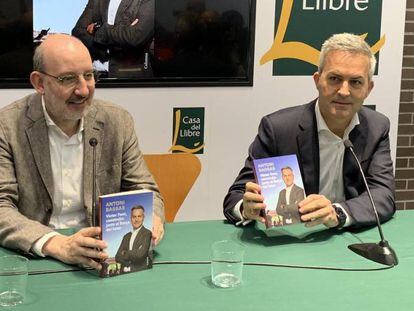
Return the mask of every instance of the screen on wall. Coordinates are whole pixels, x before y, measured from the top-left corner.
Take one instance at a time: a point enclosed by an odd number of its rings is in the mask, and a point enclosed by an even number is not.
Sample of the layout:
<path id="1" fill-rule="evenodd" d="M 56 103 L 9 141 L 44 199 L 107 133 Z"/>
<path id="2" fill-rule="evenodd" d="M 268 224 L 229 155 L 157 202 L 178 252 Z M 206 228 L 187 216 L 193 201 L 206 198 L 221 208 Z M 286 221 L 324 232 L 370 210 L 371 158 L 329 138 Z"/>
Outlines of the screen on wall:
<path id="1" fill-rule="evenodd" d="M 0 84 L 2 88 L 30 87 L 28 78 L 32 68 L 32 58 L 34 49 L 48 36 L 57 33 L 71 34 L 79 38 L 89 49 L 94 67 L 100 74 L 99 87 L 164 86 L 208 86 L 253 85 L 253 73 L 255 0 L 124 0 L 118 1 L 102 0 L 16 0 L 0 2 L 0 38 L 3 43 L 0 49 Z"/>

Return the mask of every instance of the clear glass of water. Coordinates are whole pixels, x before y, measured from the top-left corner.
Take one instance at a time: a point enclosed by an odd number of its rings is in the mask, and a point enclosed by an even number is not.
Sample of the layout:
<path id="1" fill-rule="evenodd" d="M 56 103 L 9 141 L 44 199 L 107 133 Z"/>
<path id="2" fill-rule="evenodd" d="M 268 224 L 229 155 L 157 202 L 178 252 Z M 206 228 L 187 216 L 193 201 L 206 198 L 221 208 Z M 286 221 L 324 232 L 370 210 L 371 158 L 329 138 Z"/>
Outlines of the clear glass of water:
<path id="1" fill-rule="evenodd" d="M 219 241 L 212 244 L 211 271 L 212 283 L 216 286 L 226 288 L 236 287 L 242 283 L 242 275 L 243 265 L 244 249 L 242 245 L 236 242 L 228 240 L 222 240 L 224 241 Z"/>
<path id="2" fill-rule="evenodd" d="M 0 257 L 0 306 L 14 306 L 23 303 L 26 296 L 26 291 L 28 275 L 28 259 L 24 257 L 16 255 L 9 255 L 7 256 Z"/>

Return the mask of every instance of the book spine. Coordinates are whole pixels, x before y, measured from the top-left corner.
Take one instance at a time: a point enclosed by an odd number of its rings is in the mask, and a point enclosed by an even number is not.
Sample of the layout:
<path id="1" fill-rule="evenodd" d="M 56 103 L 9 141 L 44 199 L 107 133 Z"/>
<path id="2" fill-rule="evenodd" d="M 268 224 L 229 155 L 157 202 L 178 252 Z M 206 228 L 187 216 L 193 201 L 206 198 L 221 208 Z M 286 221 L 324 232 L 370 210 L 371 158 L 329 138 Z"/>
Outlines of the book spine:
<path id="1" fill-rule="evenodd" d="M 98 223 L 97 225 L 101 228 L 101 232 L 99 237 L 102 241 L 103 227 L 102 229 L 103 219 L 103 207 L 102 209 L 103 204 L 103 200 L 100 196 L 99 198 L 98 207 Z"/>

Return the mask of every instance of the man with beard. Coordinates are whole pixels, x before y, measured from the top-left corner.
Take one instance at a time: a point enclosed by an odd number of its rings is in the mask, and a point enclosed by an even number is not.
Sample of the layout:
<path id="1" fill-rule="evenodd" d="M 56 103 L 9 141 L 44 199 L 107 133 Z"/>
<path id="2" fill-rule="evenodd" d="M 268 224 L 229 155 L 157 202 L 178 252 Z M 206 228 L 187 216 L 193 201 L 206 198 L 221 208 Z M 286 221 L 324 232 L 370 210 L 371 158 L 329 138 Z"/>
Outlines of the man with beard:
<path id="1" fill-rule="evenodd" d="M 95 79 L 91 58 L 87 49 L 79 39 L 66 35 L 51 35 L 34 51 L 34 69 L 29 78 L 36 92 L 21 99 L 0 110 L 0 242 L 2 246 L 41 256 L 50 256 L 69 264 L 76 264 L 101 269 L 100 260 L 107 258 L 105 241 L 95 239 L 100 233 L 100 227 L 92 227 L 92 148 L 88 145 L 91 138 L 97 138 L 97 187 L 100 194 L 140 189 L 148 189 L 154 192 L 153 236 L 155 244 L 163 237 L 164 207 L 158 189 L 142 157 L 134 130 L 134 123 L 129 113 L 114 104 L 94 99 Z M 53 230 L 62 228 L 80 228 L 78 232 L 70 236 L 64 236 Z"/>

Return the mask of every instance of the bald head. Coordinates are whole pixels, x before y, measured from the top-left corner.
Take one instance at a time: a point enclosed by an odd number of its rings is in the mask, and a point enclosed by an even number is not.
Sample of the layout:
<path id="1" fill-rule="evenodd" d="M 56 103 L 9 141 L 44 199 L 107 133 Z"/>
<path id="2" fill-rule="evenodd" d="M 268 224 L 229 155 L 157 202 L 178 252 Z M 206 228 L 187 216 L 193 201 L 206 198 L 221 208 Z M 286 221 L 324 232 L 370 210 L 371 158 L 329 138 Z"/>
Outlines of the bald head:
<path id="1" fill-rule="evenodd" d="M 76 61 L 72 58 L 76 57 L 76 59 L 81 58 L 84 60 L 88 60 L 92 61 L 88 50 L 80 40 L 75 37 L 69 35 L 63 34 L 55 34 L 53 35 L 49 35 L 35 51 L 33 59 L 33 69 L 36 71 L 47 71 L 47 67 L 51 65 L 53 66 L 64 62 L 68 59 L 72 59 L 72 61 Z"/>

